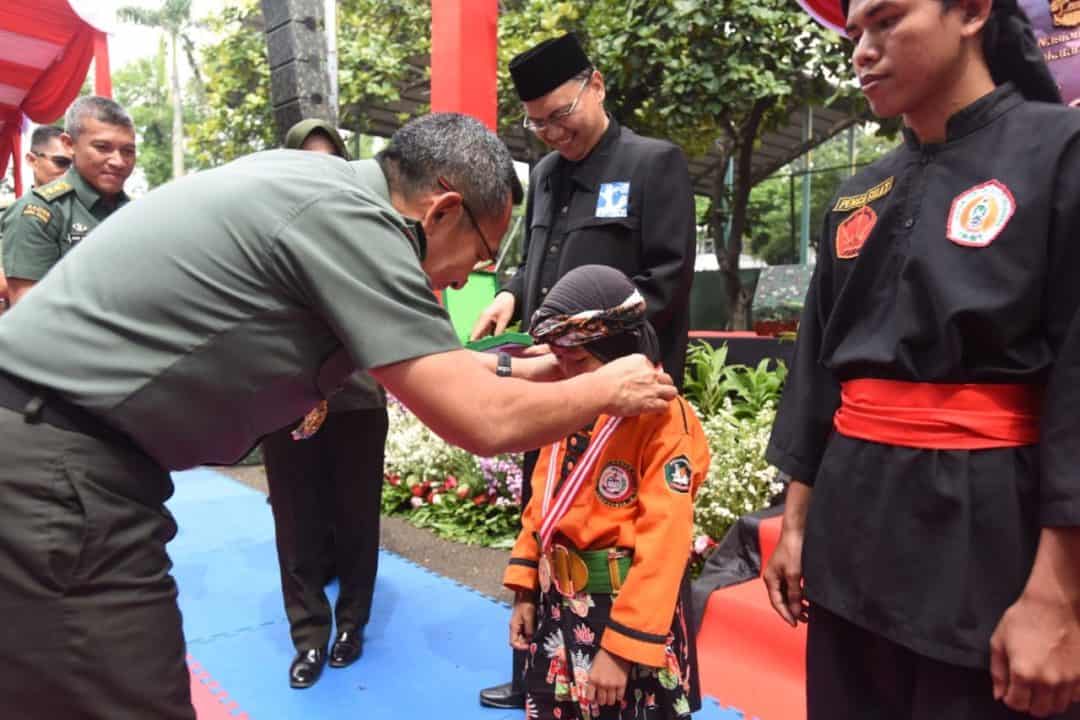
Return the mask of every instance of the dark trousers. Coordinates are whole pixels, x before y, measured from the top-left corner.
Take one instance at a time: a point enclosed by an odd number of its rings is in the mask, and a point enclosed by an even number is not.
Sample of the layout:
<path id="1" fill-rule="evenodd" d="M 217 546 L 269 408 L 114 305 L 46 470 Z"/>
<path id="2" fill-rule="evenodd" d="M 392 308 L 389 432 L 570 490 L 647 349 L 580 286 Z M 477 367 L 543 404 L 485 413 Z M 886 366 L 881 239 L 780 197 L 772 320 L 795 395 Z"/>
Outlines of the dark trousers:
<path id="1" fill-rule="evenodd" d="M 528 504 L 532 495 L 531 477 L 539 456 L 539 450 L 532 450 L 524 453 L 522 467 L 523 466 L 521 503 L 522 511 Z M 512 650 L 512 684 L 515 691 L 525 692 L 524 677 L 528 655 L 526 651 Z"/>
<path id="2" fill-rule="evenodd" d="M 291 439 L 292 425 L 264 438 L 263 449 L 274 521 L 283 595 L 293 643 L 298 650 L 327 647 L 334 619 L 338 630 L 362 630 L 369 618 L 378 561 L 380 503 L 383 478 L 384 446 L 389 423 L 385 408 L 330 413 L 317 433 L 304 441 Z M 340 583 L 339 595 L 333 615 L 324 588 L 328 573 L 337 575 Z M 332 544 L 327 542 L 328 532 L 333 534 Z"/>
<path id="3" fill-rule="evenodd" d="M 923 656 L 853 624 L 819 606 L 812 606 L 807 641 L 807 720 L 1019 720 L 1034 717 L 1025 713 L 1014 712 L 1002 703 L 994 700 L 989 670 L 952 665 Z M 1074 706 L 1067 713 L 1053 717 L 1059 720 L 1077 720 L 1080 716 L 1080 706 Z"/>
<path id="4" fill-rule="evenodd" d="M 176 587 L 165 545 L 177 532 L 174 520 L 162 504 L 173 491 L 168 473 L 141 452 L 43 424 L 27 424 L 21 415 L 0 407 L 0 705 L 24 720 L 88 719 L 115 720 L 194 720 Z"/>

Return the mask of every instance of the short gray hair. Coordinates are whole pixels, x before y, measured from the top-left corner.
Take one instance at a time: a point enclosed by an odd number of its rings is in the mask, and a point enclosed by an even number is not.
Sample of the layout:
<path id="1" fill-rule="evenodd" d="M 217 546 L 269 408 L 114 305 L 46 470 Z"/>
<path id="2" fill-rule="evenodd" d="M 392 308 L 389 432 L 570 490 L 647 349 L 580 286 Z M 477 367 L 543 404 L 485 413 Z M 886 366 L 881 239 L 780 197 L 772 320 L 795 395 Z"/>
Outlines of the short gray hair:
<path id="1" fill-rule="evenodd" d="M 84 129 L 84 122 L 88 117 L 103 123 L 129 128 L 134 133 L 134 125 L 130 116 L 121 105 L 108 98 L 97 96 L 83 96 L 76 100 L 70 107 L 65 116 L 65 131 L 74 141 Z"/>
<path id="2" fill-rule="evenodd" d="M 520 183 L 515 191 L 514 184 L 517 180 L 509 150 L 501 140 L 477 119 L 458 113 L 433 113 L 412 120 L 397 130 L 391 138 L 388 146 L 376 156 L 392 190 L 410 198 L 420 193 L 440 190 L 439 177 L 443 178 L 462 194 L 464 201 L 478 213 L 490 218 L 500 216 L 505 211 L 508 199 L 520 196 Z"/>

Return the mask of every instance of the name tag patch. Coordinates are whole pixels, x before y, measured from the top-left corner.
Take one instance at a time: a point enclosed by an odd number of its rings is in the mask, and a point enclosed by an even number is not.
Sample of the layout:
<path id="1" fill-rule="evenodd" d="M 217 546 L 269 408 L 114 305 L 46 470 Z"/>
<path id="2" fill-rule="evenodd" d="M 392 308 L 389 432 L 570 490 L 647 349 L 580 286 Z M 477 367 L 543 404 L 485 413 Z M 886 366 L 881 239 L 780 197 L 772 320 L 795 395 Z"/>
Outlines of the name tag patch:
<path id="1" fill-rule="evenodd" d="M 606 505 L 613 507 L 622 507 L 634 501 L 636 497 L 636 485 L 634 481 L 634 470 L 630 464 L 619 461 L 613 461 L 604 466 L 598 478 L 596 492 L 602 502 Z"/>
<path id="2" fill-rule="evenodd" d="M 603 183 L 598 194 L 595 217 L 624 218 L 628 216 L 628 209 L 630 190 L 630 181 Z"/>
<path id="3" fill-rule="evenodd" d="M 990 180 L 966 191 L 955 198 L 950 209 L 947 228 L 947 237 L 953 242 L 962 246 L 979 248 L 988 246 L 1004 229 L 1015 213 L 1016 203 L 1011 191 L 1002 183 L 996 180 Z"/>
<path id="4" fill-rule="evenodd" d="M 876 224 L 878 217 L 875 211 L 870 206 L 864 206 L 853 213 L 838 226 L 835 239 L 836 255 L 838 259 L 850 259 L 856 257 L 867 240 Z"/>
<path id="5" fill-rule="evenodd" d="M 849 212 L 865 206 L 872 202 L 885 196 L 890 192 L 894 185 L 894 177 L 891 176 L 884 181 L 864 192 L 857 195 L 840 197 L 833 209 L 836 212 Z"/>

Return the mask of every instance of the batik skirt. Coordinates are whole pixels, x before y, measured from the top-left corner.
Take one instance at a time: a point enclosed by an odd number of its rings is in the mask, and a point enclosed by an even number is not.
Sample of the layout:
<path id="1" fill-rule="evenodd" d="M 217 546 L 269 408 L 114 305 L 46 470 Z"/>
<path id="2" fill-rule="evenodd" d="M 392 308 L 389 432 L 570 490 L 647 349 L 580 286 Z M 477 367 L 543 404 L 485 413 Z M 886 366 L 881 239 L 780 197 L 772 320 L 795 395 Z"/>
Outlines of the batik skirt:
<path id="1" fill-rule="evenodd" d="M 652 667 L 633 663 L 628 676 L 626 693 L 621 704 L 602 706 L 586 702 L 584 691 L 594 659 L 600 648 L 600 639 L 611 611 L 612 595 L 579 593 L 572 598 L 566 598 L 552 588 L 550 592 L 540 594 L 534 635 L 525 666 L 526 718 L 532 720 L 670 720 L 690 718 L 691 711 L 690 700 L 692 671 L 687 620 L 682 601 L 677 606 L 666 642 L 666 663 L 664 667 Z"/>

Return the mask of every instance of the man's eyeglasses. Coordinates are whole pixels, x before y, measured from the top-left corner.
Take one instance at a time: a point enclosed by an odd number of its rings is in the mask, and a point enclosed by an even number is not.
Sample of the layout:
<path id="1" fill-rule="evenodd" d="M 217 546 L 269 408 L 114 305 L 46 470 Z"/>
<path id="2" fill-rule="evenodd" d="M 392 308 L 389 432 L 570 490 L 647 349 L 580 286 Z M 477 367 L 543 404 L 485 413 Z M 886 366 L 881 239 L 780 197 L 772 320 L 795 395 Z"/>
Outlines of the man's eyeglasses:
<path id="1" fill-rule="evenodd" d="M 487 262 L 494 264 L 497 262 L 497 254 L 488 243 L 485 236 L 478 223 L 475 216 L 466 202 L 463 195 L 455 188 L 444 177 L 439 177 L 438 182 L 444 189 L 450 192 L 456 192 L 462 195 L 462 207 L 479 236 L 482 245 L 487 256 Z"/>
<path id="2" fill-rule="evenodd" d="M 574 113 L 579 104 L 581 98 L 592 76 L 584 79 L 575 98 L 572 103 L 549 114 L 547 118 L 542 120 L 535 120 L 527 116 L 523 118 L 523 127 L 530 131 L 537 133 L 543 132 L 552 125 L 560 125 L 568 117 Z"/>
<path id="3" fill-rule="evenodd" d="M 31 154 L 38 157 L 46 158 L 52 162 L 57 168 L 66 169 L 70 167 L 72 163 L 72 158 L 62 155 L 50 155 L 37 151 L 31 151 Z"/>

